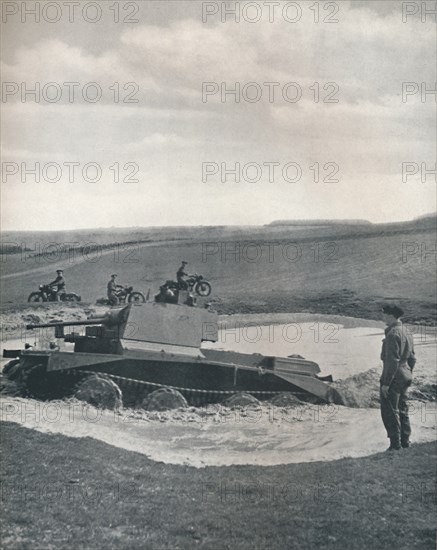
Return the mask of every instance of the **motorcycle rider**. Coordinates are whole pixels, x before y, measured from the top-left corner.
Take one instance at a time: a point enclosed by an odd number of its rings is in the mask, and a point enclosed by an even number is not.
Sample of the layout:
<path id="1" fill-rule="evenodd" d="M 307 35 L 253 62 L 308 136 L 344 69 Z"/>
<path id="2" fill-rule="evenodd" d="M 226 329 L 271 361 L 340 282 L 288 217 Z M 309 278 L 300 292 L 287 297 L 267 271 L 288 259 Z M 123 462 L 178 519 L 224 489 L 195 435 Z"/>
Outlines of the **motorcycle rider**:
<path id="1" fill-rule="evenodd" d="M 60 301 L 61 299 L 61 295 L 65 294 L 65 287 L 66 285 L 65 280 L 63 274 L 63 270 L 59 269 L 56 271 L 57 275 L 57 276 L 55 280 L 51 282 L 48 286 L 51 288 L 53 297 L 56 301 Z"/>
<path id="2" fill-rule="evenodd" d="M 107 284 L 107 293 L 108 299 L 111 305 L 118 305 L 119 301 L 118 295 L 117 294 L 119 286 L 117 285 L 115 280 L 117 276 L 117 274 L 112 274 L 110 280 Z"/>
<path id="3" fill-rule="evenodd" d="M 177 303 L 177 297 L 174 291 L 166 284 L 160 286 L 160 292 L 155 297 L 155 301 L 157 302 L 168 303 Z"/>
<path id="4" fill-rule="evenodd" d="M 185 271 L 185 266 L 189 263 L 185 261 L 182 261 L 181 265 L 178 270 L 176 274 L 178 285 L 181 290 L 187 290 L 188 288 L 188 284 L 185 279 L 188 275 Z"/>

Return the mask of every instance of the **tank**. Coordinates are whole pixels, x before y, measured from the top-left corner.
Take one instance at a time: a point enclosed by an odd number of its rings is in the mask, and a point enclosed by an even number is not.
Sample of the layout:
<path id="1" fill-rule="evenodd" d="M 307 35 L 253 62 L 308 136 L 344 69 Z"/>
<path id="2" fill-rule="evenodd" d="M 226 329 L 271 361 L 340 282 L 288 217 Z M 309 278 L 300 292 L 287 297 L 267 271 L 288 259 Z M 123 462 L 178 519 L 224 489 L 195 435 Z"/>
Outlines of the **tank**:
<path id="1" fill-rule="evenodd" d="M 51 327 L 60 343 L 53 344 L 47 349 L 34 349 L 28 346 L 20 350 L 3 350 L 3 357 L 15 358 L 5 366 L 2 373 L 20 387 L 24 394 L 42 400 L 75 397 L 99 406 L 111 408 L 122 405 L 147 407 L 158 393 L 169 406 L 199 405 L 223 402 L 240 393 L 262 400 L 269 399 L 285 392 L 290 393 L 302 400 L 318 403 L 345 404 L 342 395 L 327 383 L 332 377 L 319 377 L 320 369 L 316 363 L 297 356 L 281 357 L 206 349 L 202 348 L 202 341 L 216 342 L 218 338 L 218 314 L 208 308 L 197 307 L 190 296 L 181 291 L 176 304 L 157 301 L 111 308 L 104 316 L 90 318 L 84 321 L 59 322 L 27 325 L 28 330 Z"/>

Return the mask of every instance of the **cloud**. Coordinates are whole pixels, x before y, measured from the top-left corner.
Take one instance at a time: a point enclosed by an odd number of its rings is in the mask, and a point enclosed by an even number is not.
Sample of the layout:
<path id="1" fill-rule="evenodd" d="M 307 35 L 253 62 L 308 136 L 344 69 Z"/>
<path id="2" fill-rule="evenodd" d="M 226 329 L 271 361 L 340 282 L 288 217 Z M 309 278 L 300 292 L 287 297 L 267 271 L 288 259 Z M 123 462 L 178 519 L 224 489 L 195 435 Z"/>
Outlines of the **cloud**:
<path id="1" fill-rule="evenodd" d="M 172 212 L 161 223 L 182 221 L 178 211 L 192 213 L 193 223 L 245 223 L 268 222 L 271 218 L 290 217 L 292 211 L 299 217 L 373 217 L 372 204 L 385 204 L 394 196 L 402 161 L 431 162 L 435 145 L 434 106 L 430 96 L 425 104 L 417 96 L 407 103 L 401 103 L 402 81 L 427 82 L 430 89 L 435 78 L 434 62 L 435 30 L 433 24 L 403 24 L 399 2 L 382 11 L 375 2 L 340 2 L 339 24 L 314 23 L 308 3 L 303 3 L 303 19 L 294 25 L 280 19 L 272 23 L 221 23 L 218 18 L 204 25 L 199 18 L 181 16 L 166 21 L 167 4 L 160 5 L 163 16 L 143 24 L 127 27 L 98 48 L 89 37 L 73 44 L 65 42 L 62 24 L 57 35 L 47 39 L 39 36 L 31 46 L 18 46 L 2 65 L 3 80 L 31 86 L 36 82 L 79 82 L 81 87 L 88 82 L 98 82 L 103 94 L 98 104 L 80 100 L 70 104 L 66 94 L 59 103 L 21 101 L 19 93 L 2 105 L 6 160 L 99 161 L 107 167 L 114 162 L 138 162 L 142 184 L 129 186 L 129 202 L 120 210 L 120 189 L 107 180 L 92 189 L 79 185 L 71 189 L 73 205 L 85 204 L 87 213 L 98 207 L 102 194 L 118 206 L 110 213 L 118 225 L 129 225 L 131 217 L 140 225 L 145 201 L 148 219 L 159 225 L 157 211 Z M 201 182 L 201 165 L 205 162 L 298 162 L 306 172 L 313 163 L 338 162 L 343 174 L 342 184 L 326 189 L 309 185 L 252 186 L 248 184 L 207 187 Z M 264 93 L 259 102 L 235 101 L 229 95 L 224 103 L 218 93 L 202 102 L 202 82 L 224 83 L 229 88 L 256 81 Z M 423 203 L 433 200 L 432 188 L 413 181 L 399 196 L 411 209 L 423 214 Z M 303 94 L 297 103 L 287 102 L 281 91 L 287 82 L 297 82 Z M 325 103 L 327 82 L 337 83 L 339 104 Z M 397 203 L 382 207 L 378 216 L 399 217 L 402 209 Z M 123 101 L 131 90 L 122 87 L 131 81 L 138 85 L 137 104 Z M 265 82 L 277 82 L 275 101 L 271 104 Z M 33 205 L 45 194 L 43 185 L 31 189 Z M 8 187 L 6 196 L 18 209 L 19 193 Z M 113 82 L 120 82 L 118 103 L 114 98 Z M 320 98 L 314 99 L 314 83 L 319 82 Z"/>

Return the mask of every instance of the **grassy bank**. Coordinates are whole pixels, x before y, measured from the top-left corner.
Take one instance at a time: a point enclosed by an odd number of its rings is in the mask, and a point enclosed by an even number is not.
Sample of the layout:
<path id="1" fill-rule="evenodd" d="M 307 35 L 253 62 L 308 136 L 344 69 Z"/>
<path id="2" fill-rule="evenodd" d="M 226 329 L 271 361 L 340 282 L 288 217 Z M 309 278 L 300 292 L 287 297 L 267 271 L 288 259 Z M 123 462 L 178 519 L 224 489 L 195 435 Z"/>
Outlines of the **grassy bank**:
<path id="1" fill-rule="evenodd" d="M 383 453 L 360 459 L 345 459 L 335 462 L 295 464 L 271 467 L 243 466 L 197 469 L 152 462 L 142 455 L 118 449 L 91 439 L 74 439 L 32 431 L 10 423 L 1 423 L 2 473 L 2 546 L 21 550 L 38 548 L 51 549 L 189 549 L 317 549 L 430 549 L 435 547 L 435 471 L 436 445 L 430 444 L 418 445 L 395 454 Z"/>
<path id="2" fill-rule="evenodd" d="M 380 295 L 368 295 L 352 291 L 347 288 L 335 291 L 327 292 L 303 292 L 293 293 L 273 290 L 268 292 L 262 291 L 255 293 L 247 291 L 238 296 L 231 294 L 223 296 L 216 304 L 216 308 L 220 314 L 247 313 L 287 313 L 300 312 L 349 316 L 362 319 L 381 320 L 381 308 L 384 303 L 397 303 L 404 309 L 405 313 L 403 319 L 405 323 L 437 326 L 437 309 L 434 301 L 411 299 L 407 296 L 395 297 Z"/>

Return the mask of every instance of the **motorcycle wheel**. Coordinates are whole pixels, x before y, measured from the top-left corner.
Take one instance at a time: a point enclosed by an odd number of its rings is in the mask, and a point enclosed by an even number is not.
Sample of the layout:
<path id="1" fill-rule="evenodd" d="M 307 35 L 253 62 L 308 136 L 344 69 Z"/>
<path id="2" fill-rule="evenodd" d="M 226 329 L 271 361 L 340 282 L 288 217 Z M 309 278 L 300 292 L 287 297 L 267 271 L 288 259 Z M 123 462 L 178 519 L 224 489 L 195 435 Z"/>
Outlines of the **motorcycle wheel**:
<path id="1" fill-rule="evenodd" d="M 145 299 L 144 295 L 140 292 L 133 292 L 129 295 L 128 300 L 128 302 L 131 303 L 144 303 L 145 301 Z"/>
<path id="2" fill-rule="evenodd" d="M 203 281 L 196 283 L 196 284 L 194 288 L 196 293 L 200 296 L 201 296 L 205 297 L 210 295 L 211 293 L 211 286 L 208 282 L 204 281 Z"/>
<path id="3" fill-rule="evenodd" d="M 71 302 L 80 302 L 80 300 L 81 300 L 79 296 L 73 293 L 68 293 L 64 295 L 61 297 L 62 301 Z"/>
<path id="4" fill-rule="evenodd" d="M 45 301 L 43 296 L 42 293 L 38 292 L 32 292 L 29 296 L 28 298 L 28 302 L 41 302 Z"/>

